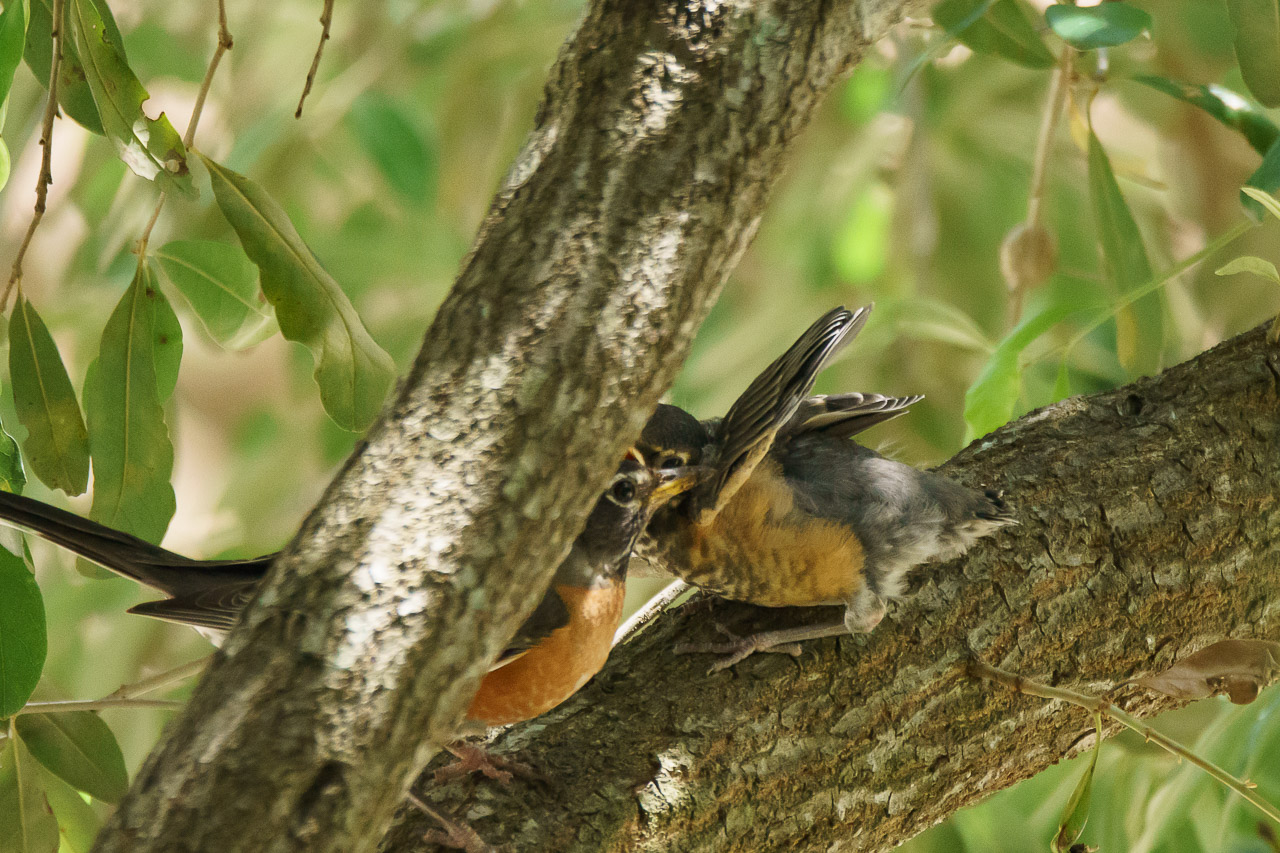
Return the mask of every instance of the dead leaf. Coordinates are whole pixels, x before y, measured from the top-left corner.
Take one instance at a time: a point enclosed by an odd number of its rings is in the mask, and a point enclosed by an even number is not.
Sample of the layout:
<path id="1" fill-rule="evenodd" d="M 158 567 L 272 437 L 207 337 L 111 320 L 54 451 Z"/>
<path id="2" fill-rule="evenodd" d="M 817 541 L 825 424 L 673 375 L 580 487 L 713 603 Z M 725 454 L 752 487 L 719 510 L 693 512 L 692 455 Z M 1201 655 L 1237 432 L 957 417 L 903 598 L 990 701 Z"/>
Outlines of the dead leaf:
<path id="1" fill-rule="evenodd" d="M 1218 693 L 1225 693 L 1234 704 L 1247 704 L 1256 699 L 1258 693 L 1280 670 L 1280 643 L 1262 640 L 1223 640 L 1191 655 L 1158 675 L 1135 680 L 1141 686 L 1179 699 L 1202 699 Z"/>

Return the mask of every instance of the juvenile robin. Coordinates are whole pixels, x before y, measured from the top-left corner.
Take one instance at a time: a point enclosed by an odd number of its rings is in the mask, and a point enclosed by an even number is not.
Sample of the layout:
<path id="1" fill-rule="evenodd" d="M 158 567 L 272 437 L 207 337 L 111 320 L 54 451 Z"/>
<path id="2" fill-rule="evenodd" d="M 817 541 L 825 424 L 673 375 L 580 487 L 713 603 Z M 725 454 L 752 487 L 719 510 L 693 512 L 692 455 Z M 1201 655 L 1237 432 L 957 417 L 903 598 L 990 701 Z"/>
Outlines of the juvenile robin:
<path id="1" fill-rule="evenodd" d="M 751 384 L 722 420 L 700 421 L 677 406 L 661 405 L 646 426 L 637 447 L 658 468 L 708 463 L 716 472 L 702 484 L 655 514 L 636 552 L 691 584 L 723 597 L 771 607 L 843 604 L 845 617 L 838 623 L 755 634 L 732 643 L 683 649 L 726 654 L 714 669 L 728 667 L 756 651 L 794 651 L 798 641 L 874 629 L 885 613 L 886 601 L 901 596 L 908 570 L 925 562 L 946 560 L 962 554 L 978 539 L 1016 520 L 998 491 L 977 491 L 935 474 L 888 459 L 850 439 L 854 434 L 901 414 L 921 397 L 887 397 L 868 393 L 807 397 L 818 372 L 862 329 L 871 307 L 852 312 L 839 307 L 825 315 Z"/>
<path id="2" fill-rule="evenodd" d="M 684 466 L 652 471 L 635 450 L 630 452 L 593 508 L 585 526 L 554 575 L 553 583 L 532 615 L 526 619 L 483 681 L 466 715 L 471 727 L 504 725 L 538 716 L 569 698 L 604 665 L 621 614 L 626 567 L 635 542 L 654 510 L 699 482 L 708 469 Z M 234 624 L 277 554 L 242 560 L 194 560 L 39 501 L 0 491 L 0 519 L 31 531 L 53 543 L 167 595 L 168 599 L 136 605 L 131 612 L 191 625 L 217 642 Z"/>

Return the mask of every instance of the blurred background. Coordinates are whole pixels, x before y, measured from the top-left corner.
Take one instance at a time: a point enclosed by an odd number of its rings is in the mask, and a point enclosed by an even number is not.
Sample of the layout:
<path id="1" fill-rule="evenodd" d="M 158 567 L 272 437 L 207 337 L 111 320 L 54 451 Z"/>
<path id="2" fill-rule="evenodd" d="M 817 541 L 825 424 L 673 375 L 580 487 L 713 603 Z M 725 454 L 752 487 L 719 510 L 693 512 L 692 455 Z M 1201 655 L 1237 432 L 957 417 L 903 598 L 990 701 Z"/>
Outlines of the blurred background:
<path id="1" fill-rule="evenodd" d="M 1050 74 L 975 53 L 917 20 L 900 26 L 830 97 L 794 151 L 754 242 L 700 333 L 670 400 L 704 416 L 722 413 L 747 381 L 829 306 L 877 303 L 870 325 L 850 351 L 819 379 L 818 389 L 927 395 L 908 415 L 870 433 L 869 443 L 913 465 L 935 466 L 957 451 L 966 439 L 965 397 L 1011 327 L 1010 298 L 999 268 L 1000 241 L 1023 219 Z M 500 180 L 529 129 L 549 65 L 581 12 L 581 2 L 492 0 L 340 4 L 315 86 L 299 121 L 293 114 L 320 34 L 320 0 L 228 1 L 234 45 L 214 81 L 195 147 L 258 182 L 279 201 L 402 371 L 408 365 Z M 308 352 L 277 337 L 237 352 L 218 348 L 170 290 L 184 328 L 185 355 L 168 418 L 176 447 L 177 514 L 163 544 L 191 557 L 252 556 L 284 545 L 356 439 L 326 418 L 318 401 Z M 1140 71 L 1242 91 L 1225 4 L 1203 0 L 1136 2 L 1154 15 L 1153 33 L 1115 51 L 1092 108 L 1093 122 L 1159 275 L 1245 218 L 1237 193 L 1260 159 L 1240 135 L 1196 109 L 1126 78 Z M 108 142 L 63 119 L 55 127 L 50 207 L 25 262 L 24 291 L 52 330 L 78 390 L 108 315 L 134 273 L 133 246 L 154 206 L 156 187 L 129 174 Z M 36 699 L 97 698 L 130 681 L 209 652 L 191 630 L 121 614 L 148 596 L 127 580 L 83 578 L 64 554 L 31 540 L 50 624 L 50 655 Z M 1258 834 L 1256 815 L 1199 774 L 1132 738 L 1105 746 L 1086 840 L 1109 851 L 1280 850 Z M 1160 332 L 1148 366 L 1176 363 L 1280 311 L 1280 289 L 1256 275 L 1214 276 L 1213 270 L 1242 253 L 1279 261 L 1276 221 L 1267 222 L 1136 307 Z M 1117 297 L 1102 272 L 1079 114 L 1062 119 L 1049 157 L 1043 221 L 1058 243 L 1058 273 L 1028 295 L 1023 317 L 1056 305 L 1104 305 Z M 147 0 L 112 1 L 133 67 L 151 93 L 148 114 L 165 111 L 182 131 L 216 38 L 215 6 Z M 1079 770 L 1064 764 L 998 796 L 910 843 L 911 851 L 1011 851 L 1046 847 Z M 1162 726 L 1280 800 L 1280 690 L 1243 709 L 1209 700 L 1160 721 Z M 1049 329 L 1023 353 L 1024 370 L 1007 402 L 1012 415 L 1052 402 L 1063 390 L 1084 394 L 1124 383 L 1136 370 L 1118 355 L 1116 325 L 1107 323 L 1062 354 L 1083 325 L 1069 320 Z M 0 258 L 10 263 L 29 220 L 39 162 L 38 134 L 45 93 L 24 65 L 19 69 L 2 134 L 12 153 L 12 177 L 0 196 Z M 170 200 L 150 242 L 181 238 L 236 240 L 205 192 L 199 200 Z M 154 743 L 166 715 L 149 711 L 106 712 L 133 770 Z M 87 499 L 65 500 L 32 481 L 26 494 L 87 512 Z M 0 417 L 22 439 L 5 386 Z"/>

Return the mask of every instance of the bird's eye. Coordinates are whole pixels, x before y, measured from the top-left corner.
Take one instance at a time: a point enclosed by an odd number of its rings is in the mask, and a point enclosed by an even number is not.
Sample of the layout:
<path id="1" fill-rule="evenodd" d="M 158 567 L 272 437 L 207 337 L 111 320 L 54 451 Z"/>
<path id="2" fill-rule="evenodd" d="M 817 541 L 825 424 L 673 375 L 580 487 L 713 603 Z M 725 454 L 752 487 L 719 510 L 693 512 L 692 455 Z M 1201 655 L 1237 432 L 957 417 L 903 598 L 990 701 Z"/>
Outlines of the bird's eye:
<path id="1" fill-rule="evenodd" d="M 628 479 L 621 479 L 614 483 L 610 490 L 610 496 L 616 503 L 623 504 L 628 503 L 634 499 L 636 494 L 636 486 Z"/>
<path id="2" fill-rule="evenodd" d="M 683 455 L 677 454 L 671 454 L 664 457 L 660 462 L 659 468 L 664 469 L 673 469 L 681 466 L 686 463 L 686 459 Z"/>

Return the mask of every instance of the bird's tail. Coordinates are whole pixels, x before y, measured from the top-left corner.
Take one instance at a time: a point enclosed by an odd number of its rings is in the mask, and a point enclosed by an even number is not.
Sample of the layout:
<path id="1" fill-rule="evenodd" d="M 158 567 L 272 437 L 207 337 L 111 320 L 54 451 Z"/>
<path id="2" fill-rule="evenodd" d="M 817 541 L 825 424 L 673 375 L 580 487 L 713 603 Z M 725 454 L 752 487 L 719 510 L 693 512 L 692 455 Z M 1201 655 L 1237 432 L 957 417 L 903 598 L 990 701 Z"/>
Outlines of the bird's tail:
<path id="1" fill-rule="evenodd" d="M 104 567 L 109 570 L 171 595 L 176 593 L 174 570 L 197 562 L 167 550 L 134 536 L 27 497 L 0 491 L 0 520 L 27 530 L 48 541 Z"/>

